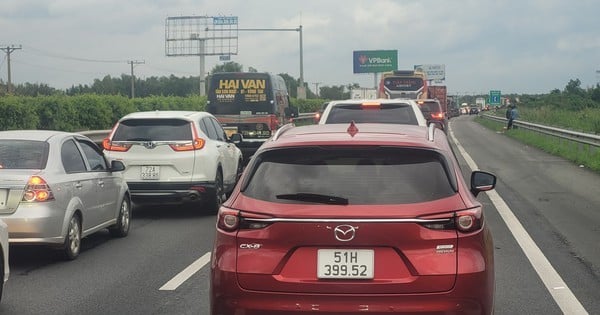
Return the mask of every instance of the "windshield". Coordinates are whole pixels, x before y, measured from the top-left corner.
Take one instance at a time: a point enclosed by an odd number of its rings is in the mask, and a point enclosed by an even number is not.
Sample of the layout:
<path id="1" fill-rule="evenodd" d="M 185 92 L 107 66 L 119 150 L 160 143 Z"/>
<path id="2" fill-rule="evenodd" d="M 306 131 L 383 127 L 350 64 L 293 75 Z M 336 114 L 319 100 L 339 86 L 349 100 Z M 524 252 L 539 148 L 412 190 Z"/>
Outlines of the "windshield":
<path id="1" fill-rule="evenodd" d="M 442 155 L 435 151 L 423 149 L 376 147 L 364 147 L 357 149 L 325 147 L 306 147 L 308 148 L 280 149 L 263 153 L 257 160 L 251 177 L 243 193 L 248 196 L 261 200 L 282 203 L 389 204 L 415 203 L 441 199 L 455 194 L 456 181 L 448 170 L 448 165 Z"/>
<path id="2" fill-rule="evenodd" d="M 328 115 L 325 124 L 337 123 L 349 123 L 353 121 L 356 123 L 378 123 L 401 124 L 418 125 L 418 121 L 416 117 L 413 109 L 409 104 L 403 103 L 395 103 L 393 104 L 382 104 L 376 108 L 368 108 L 364 107 L 360 104 L 339 104 L 332 107 Z"/>
<path id="3" fill-rule="evenodd" d="M 112 141 L 173 141 L 184 140 L 188 141 L 192 139 L 192 131 L 189 121 L 178 119 L 128 119 L 120 122 L 112 138 Z"/>

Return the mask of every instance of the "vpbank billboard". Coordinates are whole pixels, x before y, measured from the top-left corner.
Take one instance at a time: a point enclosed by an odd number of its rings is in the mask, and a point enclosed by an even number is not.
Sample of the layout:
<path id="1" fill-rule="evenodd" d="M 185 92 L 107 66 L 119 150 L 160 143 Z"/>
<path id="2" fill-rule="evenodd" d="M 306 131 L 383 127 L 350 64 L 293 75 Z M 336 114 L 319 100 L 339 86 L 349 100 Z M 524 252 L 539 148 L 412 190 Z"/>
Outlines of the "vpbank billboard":
<path id="1" fill-rule="evenodd" d="M 378 73 L 397 70 L 398 68 L 398 55 L 397 50 L 371 50 L 367 51 L 353 51 L 353 65 L 354 73 Z"/>

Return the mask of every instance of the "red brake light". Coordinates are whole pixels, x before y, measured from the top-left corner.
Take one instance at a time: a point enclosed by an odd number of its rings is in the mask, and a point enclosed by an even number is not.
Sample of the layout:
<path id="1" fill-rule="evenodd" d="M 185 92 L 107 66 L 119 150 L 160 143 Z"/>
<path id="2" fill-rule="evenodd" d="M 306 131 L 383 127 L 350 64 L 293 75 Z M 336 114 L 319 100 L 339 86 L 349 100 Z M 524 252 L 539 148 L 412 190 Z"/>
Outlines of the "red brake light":
<path id="1" fill-rule="evenodd" d="M 436 119 L 443 119 L 443 113 L 439 112 L 437 113 L 432 113 L 431 116 Z"/>
<path id="2" fill-rule="evenodd" d="M 128 151 L 131 147 L 131 144 L 122 144 L 112 143 L 109 138 L 104 138 L 102 144 L 103 148 L 108 151 L 115 151 L 124 152 Z"/>
<path id="3" fill-rule="evenodd" d="M 477 230 L 481 228 L 483 224 L 483 213 L 481 207 L 477 207 L 472 209 L 461 211 L 456 212 L 455 221 L 456 227 L 459 231 L 464 232 L 472 232 Z"/>
<path id="4" fill-rule="evenodd" d="M 217 221 L 217 228 L 221 229 L 225 231 L 230 232 L 234 231 L 238 229 L 240 224 L 240 220 L 239 211 L 235 210 L 229 209 L 222 207 L 219 211 Z"/>
<path id="5" fill-rule="evenodd" d="M 271 131 L 277 130 L 279 127 L 279 121 L 276 115 L 269 115 L 269 127 Z"/>
<path id="6" fill-rule="evenodd" d="M 42 202 L 51 200 L 55 200 L 52 191 L 44 179 L 38 176 L 32 176 L 29 180 L 24 190 L 24 194 L 22 200 L 28 202 Z"/>
<path id="7" fill-rule="evenodd" d="M 381 107 L 381 103 L 379 102 L 364 102 L 361 104 L 361 108 L 364 109 L 380 109 Z"/>
<path id="8" fill-rule="evenodd" d="M 193 138 L 192 142 L 188 142 L 179 144 L 170 144 L 169 146 L 175 151 L 188 151 L 199 150 L 203 148 L 205 144 L 205 140 L 199 137 L 195 127 L 195 124 L 193 122 L 189 124 L 192 129 Z"/>

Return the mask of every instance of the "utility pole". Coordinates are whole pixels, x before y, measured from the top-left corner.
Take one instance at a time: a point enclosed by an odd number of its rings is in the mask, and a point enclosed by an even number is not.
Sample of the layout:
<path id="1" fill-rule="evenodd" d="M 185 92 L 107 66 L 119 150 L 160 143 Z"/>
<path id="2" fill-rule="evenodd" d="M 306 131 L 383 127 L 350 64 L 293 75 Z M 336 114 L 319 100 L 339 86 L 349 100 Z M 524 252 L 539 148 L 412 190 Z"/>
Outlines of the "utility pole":
<path id="1" fill-rule="evenodd" d="M 13 51 L 18 49 L 22 49 L 20 44 L 18 47 L 14 45 L 8 46 L 4 47 L 0 47 L 0 50 L 4 51 L 7 55 L 7 63 L 8 75 L 7 90 L 7 94 L 12 94 L 11 70 L 11 63 L 10 56 Z"/>
<path id="2" fill-rule="evenodd" d="M 134 65 L 140 64 L 144 64 L 146 62 L 144 61 L 136 61 L 133 60 L 126 62 L 131 65 L 131 97 L 132 99 L 135 98 L 135 78 L 133 68 L 134 70 Z"/>

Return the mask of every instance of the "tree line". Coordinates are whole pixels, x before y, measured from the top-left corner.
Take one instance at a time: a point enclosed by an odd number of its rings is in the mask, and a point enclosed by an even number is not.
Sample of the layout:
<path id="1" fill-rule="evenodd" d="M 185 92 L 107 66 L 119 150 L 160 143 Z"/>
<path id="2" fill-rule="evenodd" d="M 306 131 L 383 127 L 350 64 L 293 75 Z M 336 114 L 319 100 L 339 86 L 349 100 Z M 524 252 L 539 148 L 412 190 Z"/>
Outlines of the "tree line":
<path id="1" fill-rule="evenodd" d="M 13 86 L 13 94 L 19 96 L 46 96 L 60 94 L 71 96 L 87 94 L 112 95 L 131 96 L 131 75 L 121 74 L 120 78 L 107 75 L 101 79 L 96 79 L 90 84 L 78 84 L 64 90 L 54 88 L 44 83 L 21 83 Z M 143 79 L 134 77 L 134 85 L 135 97 L 168 96 L 187 97 L 199 94 L 200 86 L 199 76 L 178 77 L 174 75 L 168 76 L 153 76 Z M 350 89 L 360 86 L 355 83 L 346 85 L 332 86 L 321 86 L 317 94 L 307 86 L 307 98 L 312 99 L 322 98 L 327 99 L 345 99 L 350 98 Z M 209 73 L 228 72 L 244 72 L 244 66 L 235 62 L 228 62 L 214 67 Z M 300 80 L 286 73 L 279 73 L 285 81 L 291 98 L 297 98 L 297 89 L 300 85 Z M 0 97 L 7 94 L 6 84 L 0 80 Z M 247 72 L 259 72 L 258 70 L 249 66 Z M 208 79 L 205 84 L 208 85 Z"/>

